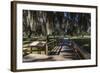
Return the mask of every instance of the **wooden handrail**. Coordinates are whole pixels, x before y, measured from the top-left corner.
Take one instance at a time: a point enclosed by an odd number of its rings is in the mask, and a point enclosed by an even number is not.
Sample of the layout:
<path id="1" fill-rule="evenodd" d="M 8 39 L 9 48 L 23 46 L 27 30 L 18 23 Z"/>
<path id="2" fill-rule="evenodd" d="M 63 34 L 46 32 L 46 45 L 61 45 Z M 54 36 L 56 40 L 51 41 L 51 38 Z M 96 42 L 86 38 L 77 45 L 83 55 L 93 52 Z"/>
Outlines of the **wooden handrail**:
<path id="1" fill-rule="evenodd" d="M 48 44 L 50 44 L 56 41 L 56 40 L 52 41 L 47 43 Z"/>

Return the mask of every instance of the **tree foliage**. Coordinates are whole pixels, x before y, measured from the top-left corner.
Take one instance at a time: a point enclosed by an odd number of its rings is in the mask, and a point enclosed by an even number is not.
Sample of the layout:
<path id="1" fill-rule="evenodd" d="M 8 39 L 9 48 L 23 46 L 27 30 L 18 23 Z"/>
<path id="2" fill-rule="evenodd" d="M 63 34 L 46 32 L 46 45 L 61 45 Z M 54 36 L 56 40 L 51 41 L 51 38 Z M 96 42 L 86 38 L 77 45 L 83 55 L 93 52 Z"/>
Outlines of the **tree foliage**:
<path id="1" fill-rule="evenodd" d="M 67 12 L 63 12 L 47 11 L 37 11 L 27 10 L 23 10 L 23 36 L 26 37 L 31 38 L 29 37 L 39 36 L 54 35 L 54 34 L 57 35 L 72 35 L 70 36 L 82 35 L 82 36 L 86 34 L 89 34 L 90 36 L 91 24 L 91 17 L 90 13 L 77 13 Z"/>

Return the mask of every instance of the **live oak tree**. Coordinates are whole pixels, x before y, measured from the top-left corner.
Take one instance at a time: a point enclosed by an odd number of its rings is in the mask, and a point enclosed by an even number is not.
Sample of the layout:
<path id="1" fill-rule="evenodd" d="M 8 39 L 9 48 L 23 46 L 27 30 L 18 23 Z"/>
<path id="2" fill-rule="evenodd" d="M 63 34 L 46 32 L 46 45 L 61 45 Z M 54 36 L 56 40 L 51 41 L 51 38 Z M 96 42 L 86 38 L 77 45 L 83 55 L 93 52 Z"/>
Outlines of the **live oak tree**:
<path id="1" fill-rule="evenodd" d="M 75 13 L 69 12 L 63 12 L 47 11 L 37 11 L 27 10 L 23 10 L 23 36 L 29 38 L 37 36 L 41 36 L 54 35 L 66 35 L 75 36 L 82 35 L 82 37 L 85 35 L 90 35 L 91 27 L 91 14 L 89 13 L 77 13 L 73 12 Z"/>

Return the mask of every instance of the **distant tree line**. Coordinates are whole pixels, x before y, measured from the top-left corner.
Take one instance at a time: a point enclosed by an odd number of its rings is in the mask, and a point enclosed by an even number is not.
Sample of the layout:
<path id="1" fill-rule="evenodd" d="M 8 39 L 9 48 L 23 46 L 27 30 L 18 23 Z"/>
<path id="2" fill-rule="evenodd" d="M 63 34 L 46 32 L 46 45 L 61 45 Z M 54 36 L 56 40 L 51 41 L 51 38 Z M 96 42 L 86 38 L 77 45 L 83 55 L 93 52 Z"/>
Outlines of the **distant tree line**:
<path id="1" fill-rule="evenodd" d="M 90 35 L 91 27 L 91 14 L 89 13 L 77 13 L 67 12 L 63 12 L 47 11 L 37 11 L 27 10 L 23 10 L 23 36 L 26 37 L 31 38 L 29 37 L 38 36 L 54 35 L 68 35 L 72 36 L 76 35 L 74 36 L 80 35 L 84 36 L 85 34 Z"/>

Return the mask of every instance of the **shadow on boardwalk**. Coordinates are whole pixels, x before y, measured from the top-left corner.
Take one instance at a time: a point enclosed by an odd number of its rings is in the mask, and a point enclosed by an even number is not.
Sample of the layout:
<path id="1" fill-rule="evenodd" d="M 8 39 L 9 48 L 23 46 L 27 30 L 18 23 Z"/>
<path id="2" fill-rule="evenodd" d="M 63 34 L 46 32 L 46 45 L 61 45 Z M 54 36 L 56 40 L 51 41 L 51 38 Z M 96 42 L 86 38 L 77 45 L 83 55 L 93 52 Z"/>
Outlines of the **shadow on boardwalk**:
<path id="1" fill-rule="evenodd" d="M 82 59 L 80 55 L 74 47 L 75 46 L 77 48 L 75 45 L 75 42 L 74 45 L 72 44 L 73 42 L 67 40 L 63 40 L 58 46 L 54 46 L 56 47 L 51 51 L 50 51 L 48 55 L 42 54 L 36 54 L 32 53 L 23 57 L 23 62 L 38 62 L 51 61 L 58 61 L 71 60 L 79 60 L 84 59 L 83 57 Z"/>

